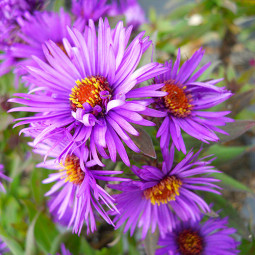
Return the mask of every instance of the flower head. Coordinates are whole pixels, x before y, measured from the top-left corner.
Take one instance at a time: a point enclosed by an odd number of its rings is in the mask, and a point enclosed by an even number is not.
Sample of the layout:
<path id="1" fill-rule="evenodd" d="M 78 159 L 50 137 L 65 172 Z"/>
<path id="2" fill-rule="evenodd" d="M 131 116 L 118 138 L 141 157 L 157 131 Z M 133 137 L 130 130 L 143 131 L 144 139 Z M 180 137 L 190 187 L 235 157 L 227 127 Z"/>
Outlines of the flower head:
<path id="1" fill-rule="evenodd" d="M 198 158 L 199 152 L 194 154 L 191 150 L 185 158 L 173 168 L 174 152 L 174 146 L 172 146 L 170 151 L 164 149 L 163 154 L 164 161 L 161 169 L 154 167 L 145 165 L 140 169 L 134 166 L 132 170 L 139 178 L 139 180 L 131 180 L 122 184 L 110 185 L 110 187 L 122 191 L 122 193 L 115 196 L 118 210 L 119 208 L 120 214 L 116 216 L 115 221 L 117 221 L 116 228 L 120 227 L 127 219 L 124 231 L 130 230 L 132 235 L 136 226 L 142 227 L 142 236 L 144 239 L 150 227 L 153 233 L 157 226 L 162 236 L 175 227 L 176 219 L 178 216 L 181 220 L 198 219 L 200 214 L 200 209 L 205 212 L 209 212 L 210 208 L 204 200 L 195 193 L 196 190 L 211 192 L 219 194 L 217 190 L 219 187 L 213 183 L 219 181 L 207 175 L 211 173 L 216 172 L 210 164 L 212 160 L 204 161 Z"/>
<path id="2" fill-rule="evenodd" d="M 204 52 L 200 49 L 194 53 L 192 57 L 184 63 L 179 70 L 180 56 L 180 49 L 178 52 L 177 59 L 173 66 L 171 62 L 166 62 L 165 66 L 169 68 L 168 72 L 154 79 L 156 83 L 163 83 L 166 85 L 160 89 L 168 93 L 168 94 L 160 99 L 156 98 L 155 101 L 155 105 L 156 109 L 160 109 L 165 112 L 165 117 L 162 124 L 157 133 L 157 137 L 161 137 L 160 142 L 161 148 L 168 147 L 171 139 L 178 150 L 182 150 L 183 153 L 186 153 L 186 148 L 182 137 L 181 130 L 201 141 L 207 143 L 210 141 L 218 141 L 218 136 L 214 133 L 215 131 L 226 134 L 223 130 L 216 127 L 221 126 L 232 120 L 224 116 L 229 113 L 228 111 L 220 112 L 200 111 L 209 109 L 227 100 L 232 94 L 232 93 L 224 88 L 215 86 L 218 83 L 223 79 L 205 81 L 201 82 L 197 80 L 205 70 L 209 67 L 210 63 L 207 64 L 202 67 L 194 74 L 193 73 L 202 59 Z"/>
<path id="3" fill-rule="evenodd" d="M 161 255 L 165 254 L 172 255 L 205 255 L 209 254 L 220 255 L 234 255 L 240 253 L 237 249 L 238 243 L 231 235 L 237 231 L 233 228 L 227 227 L 228 221 L 227 217 L 223 219 L 219 218 L 211 218 L 205 221 L 202 221 L 202 217 L 195 221 L 190 220 L 186 222 L 178 222 L 175 229 L 171 232 L 167 233 L 165 237 L 160 237 L 157 245 L 164 246 L 156 251 L 156 255 Z"/>
<path id="4" fill-rule="evenodd" d="M 131 139 L 127 133 L 137 136 L 139 132 L 129 123 L 133 123 L 145 126 L 154 125 L 151 121 L 144 119 L 141 114 L 149 116 L 165 116 L 161 112 L 147 107 L 153 100 L 148 99 L 142 100 L 132 100 L 130 99 L 154 96 L 165 96 L 166 92 L 156 91 L 164 85 L 161 84 L 138 88 L 133 88 L 140 83 L 168 70 L 157 63 L 150 63 L 136 70 L 141 57 L 151 43 L 148 37 L 143 38 L 144 32 L 141 33 L 127 46 L 132 28 L 125 29 L 120 21 L 115 29 L 111 29 L 107 20 L 100 19 L 97 33 L 94 23 L 91 19 L 83 34 L 75 29 L 67 29 L 71 40 L 64 39 L 63 44 L 66 54 L 52 41 L 47 42 L 43 47 L 44 52 L 47 63 L 36 57 L 34 59 L 39 67 L 27 67 L 30 76 L 26 78 L 42 93 L 16 94 L 24 99 L 16 98 L 9 101 L 27 105 L 29 107 L 17 107 L 10 111 L 21 111 L 36 112 L 40 114 L 23 119 L 19 124 L 32 123 L 42 127 L 42 131 L 35 139 L 35 144 L 48 136 L 52 136 L 61 129 L 70 134 L 70 141 L 66 150 L 70 149 L 74 144 L 82 146 L 86 143 L 89 147 L 91 155 L 97 163 L 102 166 L 98 153 L 105 158 L 111 157 L 112 162 L 116 160 L 117 151 L 125 164 L 130 165 L 126 151 L 121 140 L 125 142 L 127 146 L 135 152 L 139 152 L 139 149 Z M 110 156 L 105 152 L 107 148 Z"/>
<path id="5" fill-rule="evenodd" d="M 78 148 L 71 152 L 70 152 L 58 162 L 56 158 L 64 147 L 68 140 L 63 138 L 65 134 L 59 134 L 62 138 L 62 143 L 56 146 L 55 140 L 46 140 L 38 145 L 34 152 L 45 156 L 47 154 L 52 158 L 37 165 L 41 167 L 55 171 L 48 176 L 42 183 L 55 183 L 49 191 L 44 195 L 52 197 L 49 206 L 50 211 L 60 222 L 65 224 L 68 219 L 68 227 L 72 226 L 75 233 L 80 233 L 84 222 L 87 226 L 87 232 L 94 231 L 96 230 L 96 225 L 95 214 L 100 215 L 108 224 L 113 224 L 111 220 L 105 211 L 104 206 L 105 205 L 111 210 L 118 213 L 118 211 L 114 204 L 114 199 L 96 182 L 99 180 L 108 182 L 109 181 L 123 181 L 123 178 L 111 177 L 110 175 L 123 173 L 119 171 L 99 170 L 94 161 L 88 161 L 88 150 L 86 147 Z M 49 147 L 52 150 L 49 152 Z"/>
<path id="6" fill-rule="evenodd" d="M 3 168 L 3 165 L 0 164 L 0 191 L 5 193 L 6 191 L 1 181 L 1 179 L 6 181 L 11 182 L 12 180 L 11 178 L 3 174 L 4 171 L 3 170 L 4 166 Z"/>

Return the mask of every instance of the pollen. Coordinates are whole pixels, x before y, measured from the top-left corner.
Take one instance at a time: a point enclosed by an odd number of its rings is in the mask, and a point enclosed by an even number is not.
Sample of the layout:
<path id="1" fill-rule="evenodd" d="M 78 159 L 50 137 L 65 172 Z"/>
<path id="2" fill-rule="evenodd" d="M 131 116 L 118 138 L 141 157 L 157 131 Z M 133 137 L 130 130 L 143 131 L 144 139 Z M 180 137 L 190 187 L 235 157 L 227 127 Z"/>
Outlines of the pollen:
<path id="1" fill-rule="evenodd" d="M 183 118 L 187 117 L 191 114 L 192 106 L 191 102 L 192 100 L 191 95 L 187 93 L 185 93 L 186 86 L 181 87 L 177 84 L 174 83 L 174 81 L 170 80 L 165 83 L 165 86 L 160 90 L 167 92 L 169 94 L 162 98 L 165 106 L 169 111 L 172 114 L 176 117 Z"/>
<path id="2" fill-rule="evenodd" d="M 76 85 L 73 87 L 69 98 L 70 102 L 71 108 L 74 112 L 78 108 L 84 108 L 83 104 L 87 102 L 92 108 L 98 105 L 102 107 L 103 105 L 103 101 L 100 95 L 100 92 L 107 91 L 111 94 L 111 90 L 108 83 L 107 79 L 101 76 L 91 76 L 84 79 L 76 81 Z"/>
<path id="3" fill-rule="evenodd" d="M 182 255 L 201 255 L 203 250 L 203 241 L 202 237 L 198 234 L 198 232 L 188 229 L 187 229 L 185 230 L 184 230 L 178 235 L 177 240 L 179 250 Z"/>
<path id="4" fill-rule="evenodd" d="M 150 200 L 153 205 L 158 204 L 156 205 L 165 204 L 176 199 L 176 196 L 179 196 L 179 190 L 182 184 L 181 180 L 179 179 L 175 176 L 168 176 L 162 180 L 156 185 L 150 188 L 149 188 L 144 191 L 144 195 L 147 200 Z"/>
<path id="5" fill-rule="evenodd" d="M 63 169 L 60 170 L 63 174 L 62 178 L 65 178 L 65 181 L 74 183 L 76 185 L 80 185 L 82 182 L 85 176 L 85 174 L 82 170 L 80 166 L 80 160 L 76 155 L 72 154 L 68 154 L 65 159 L 64 164 L 62 161 L 61 166 L 63 166 Z"/>

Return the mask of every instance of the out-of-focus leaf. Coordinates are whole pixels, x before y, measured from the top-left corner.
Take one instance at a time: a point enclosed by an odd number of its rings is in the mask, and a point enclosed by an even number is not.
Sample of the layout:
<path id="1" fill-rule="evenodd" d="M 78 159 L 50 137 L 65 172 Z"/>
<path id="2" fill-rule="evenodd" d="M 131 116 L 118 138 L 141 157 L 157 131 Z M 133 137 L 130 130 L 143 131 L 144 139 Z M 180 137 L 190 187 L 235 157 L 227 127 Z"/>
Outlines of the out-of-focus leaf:
<path id="1" fill-rule="evenodd" d="M 152 43 L 149 48 L 143 55 L 140 62 L 139 66 L 143 66 L 147 64 L 149 64 L 152 62 L 152 58 L 154 62 L 156 59 L 156 52 L 155 48 L 157 41 L 157 37 L 158 33 L 156 30 L 150 37 L 150 38 L 152 42 Z"/>
<path id="2" fill-rule="evenodd" d="M 45 199 L 44 196 L 44 194 L 50 189 L 48 188 L 52 185 L 45 184 L 42 184 L 42 180 L 46 178 L 47 178 L 48 175 L 47 170 L 43 169 L 35 169 L 35 171 L 32 171 L 31 176 L 31 184 L 33 195 L 35 200 L 39 205 Z"/>
<path id="3" fill-rule="evenodd" d="M 157 229 L 154 233 L 151 233 L 149 230 L 148 233 L 144 241 L 145 250 L 147 255 L 154 255 L 157 247 L 158 238 L 159 236 Z"/>
<path id="4" fill-rule="evenodd" d="M 24 252 L 18 242 L 17 243 L 14 239 L 7 235 L 7 234 L 1 226 L 0 229 L 0 237 L 5 244 L 6 242 L 6 244 L 12 253 L 14 255 L 24 255 Z"/>
<path id="5" fill-rule="evenodd" d="M 54 223 L 48 216 L 41 213 L 37 218 L 34 228 L 34 234 L 35 240 L 38 246 L 45 254 L 49 254 L 51 249 L 52 242 L 56 237 L 58 234 L 58 232 Z M 35 204 L 34 204 L 30 201 L 26 200 L 22 201 L 24 202 L 28 210 L 30 220 L 34 219 L 34 218 L 38 211 L 38 209 Z"/>
<path id="6" fill-rule="evenodd" d="M 252 239 L 253 240 L 248 241 L 250 240 L 243 239 L 240 246 L 237 248 L 240 250 L 240 254 L 238 255 L 244 255 L 255 254 L 255 240 L 253 236 Z"/>
<path id="7" fill-rule="evenodd" d="M 231 114 L 228 116 L 234 116 L 236 115 L 244 109 L 249 106 L 251 101 L 254 96 L 255 92 L 255 89 L 251 89 L 251 90 L 241 93 L 235 95 L 228 100 L 228 106 L 231 106 Z M 228 108 L 229 110 L 229 107 Z"/>
<path id="8" fill-rule="evenodd" d="M 225 186 L 224 187 L 230 190 L 241 191 L 249 192 L 253 192 L 250 188 L 240 182 L 236 180 L 230 176 L 224 173 L 214 173 L 210 175 L 215 178 L 220 180 L 222 181 L 218 184 L 221 186 Z"/>
<path id="9" fill-rule="evenodd" d="M 52 239 L 53 241 L 58 234 L 58 230 L 57 232 L 56 227 L 53 221 L 45 215 L 41 214 L 40 214 L 35 224 L 34 232 L 35 234 L 35 239 L 38 245 L 41 249 L 43 251 L 47 254 L 50 252 L 51 248 L 52 241 Z"/>
<path id="10" fill-rule="evenodd" d="M 11 124 L 14 118 L 9 114 L 5 112 L 0 112 L 0 121 L 1 119 L 0 126 L 0 131 L 2 131 L 6 129 L 9 125 L 10 124 Z"/>
<path id="11" fill-rule="evenodd" d="M 235 14 L 236 14 L 237 10 L 237 6 L 236 3 L 232 2 L 234 1 L 226 0 L 222 0 L 222 6 L 229 10 Z"/>
<path id="12" fill-rule="evenodd" d="M 61 243 L 65 243 L 65 247 L 74 255 L 78 255 L 81 239 L 78 235 L 74 235 L 71 231 L 67 231 L 57 236 L 56 237 L 53 241 L 52 239 L 51 251 L 50 254 L 57 254 L 57 250 L 58 251 L 61 244 Z M 87 249 L 88 254 L 92 254 L 88 252 L 88 250 Z"/>
<path id="13" fill-rule="evenodd" d="M 155 158 L 156 158 L 156 154 L 152 140 L 149 134 L 142 128 L 137 125 L 134 125 L 136 130 L 139 132 L 139 136 L 134 136 L 130 135 L 131 138 L 137 146 L 141 151 L 144 154 L 150 157 Z"/>
<path id="14" fill-rule="evenodd" d="M 61 8 L 65 6 L 65 1 L 63 0 L 56 0 L 54 1 L 53 10 L 57 12 L 61 9 L 59 8 Z"/>
<path id="15" fill-rule="evenodd" d="M 40 212 L 38 212 L 34 218 L 32 222 L 31 222 L 27 232 L 26 238 L 26 242 L 25 253 L 27 255 L 32 255 L 37 254 L 36 252 L 35 239 L 34 234 L 34 230 L 35 224 L 40 214 Z"/>
<path id="16" fill-rule="evenodd" d="M 235 122 L 227 123 L 226 126 L 220 127 L 220 128 L 225 131 L 230 135 L 218 134 L 220 141 L 221 142 L 227 142 L 232 140 L 235 139 L 243 134 L 250 129 L 255 126 L 255 121 L 251 120 L 236 120 Z"/>
<path id="17" fill-rule="evenodd" d="M 219 144 L 215 144 L 211 146 L 206 151 L 206 155 L 215 154 L 213 155 L 217 157 L 216 158 L 213 162 L 214 167 L 215 166 L 219 166 L 225 164 L 243 154 L 249 149 L 249 146 L 226 146 Z"/>

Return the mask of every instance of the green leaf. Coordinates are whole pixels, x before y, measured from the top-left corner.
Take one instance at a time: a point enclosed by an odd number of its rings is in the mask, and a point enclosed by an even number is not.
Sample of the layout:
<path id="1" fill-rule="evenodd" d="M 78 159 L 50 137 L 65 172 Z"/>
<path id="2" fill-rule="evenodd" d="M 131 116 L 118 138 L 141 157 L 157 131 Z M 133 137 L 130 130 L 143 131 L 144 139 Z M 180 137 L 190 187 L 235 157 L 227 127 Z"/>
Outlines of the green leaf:
<path id="1" fill-rule="evenodd" d="M 0 237 L 5 244 L 6 242 L 6 244 L 12 253 L 14 255 L 24 255 L 24 252 L 18 242 L 17 242 L 12 238 L 6 234 L 6 233 L 2 227 L 0 227 Z"/>
<path id="2" fill-rule="evenodd" d="M 243 134 L 250 129 L 255 126 L 255 121 L 251 120 L 236 120 L 235 122 L 227 123 L 226 126 L 221 127 L 219 128 L 227 132 L 230 135 L 218 134 L 220 141 L 221 142 L 227 142 L 232 140 L 235 139 Z"/>
<path id="3" fill-rule="evenodd" d="M 230 161 L 235 159 L 239 156 L 243 155 L 249 148 L 249 146 L 225 146 L 221 144 L 215 144 L 211 146 L 206 150 L 206 154 L 209 155 L 213 154 L 216 158 L 213 162 L 213 165 L 218 166 L 228 163 Z"/>
<path id="4" fill-rule="evenodd" d="M 57 254 L 57 253 L 59 250 L 61 244 L 64 243 L 65 243 L 65 247 L 74 255 L 78 255 L 80 247 L 81 239 L 79 236 L 74 234 L 70 231 L 67 231 L 59 235 L 52 241 L 51 250 L 50 254 Z M 92 254 L 91 253 L 87 253 L 90 254 Z M 86 251 L 88 252 L 88 250 Z"/>
<path id="5" fill-rule="evenodd" d="M 151 233 L 151 231 L 148 231 L 148 235 L 147 233 L 145 240 L 144 241 L 145 250 L 147 255 L 154 255 L 157 247 L 157 245 L 159 234 L 157 229 L 154 233 Z"/>
<path id="6" fill-rule="evenodd" d="M 35 239 L 34 234 L 34 230 L 35 224 L 40 214 L 40 212 L 38 212 L 31 223 L 28 229 L 26 237 L 26 243 L 25 254 L 28 255 L 32 255 L 37 254 L 36 252 Z"/>
<path id="7" fill-rule="evenodd" d="M 40 214 L 35 224 L 34 232 L 35 234 L 35 239 L 38 245 L 41 249 L 43 251 L 47 254 L 50 252 L 52 243 L 52 240 L 54 240 L 58 234 L 58 232 L 54 223 L 52 220 L 53 219 L 48 218 L 46 215 Z"/>
<path id="8" fill-rule="evenodd" d="M 137 125 L 134 125 L 136 130 L 139 132 L 139 136 L 135 136 L 131 135 L 130 136 L 133 141 L 141 151 L 144 154 L 150 157 L 155 158 L 156 158 L 156 154 L 152 140 L 150 135 L 142 128 Z"/>
<path id="9" fill-rule="evenodd" d="M 65 1 L 63 0 L 55 0 L 54 3 L 53 7 L 53 11 L 58 12 L 60 9 L 61 8 L 65 6 Z"/>
<path id="10" fill-rule="evenodd" d="M 230 176 L 224 173 L 214 173 L 210 175 L 215 178 L 220 180 L 222 181 L 218 184 L 221 186 L 223 186 L 231 190 L 239 191 L 252 192 L 253 194 L 253 191 L 248 187 L 236 180 Z"/>

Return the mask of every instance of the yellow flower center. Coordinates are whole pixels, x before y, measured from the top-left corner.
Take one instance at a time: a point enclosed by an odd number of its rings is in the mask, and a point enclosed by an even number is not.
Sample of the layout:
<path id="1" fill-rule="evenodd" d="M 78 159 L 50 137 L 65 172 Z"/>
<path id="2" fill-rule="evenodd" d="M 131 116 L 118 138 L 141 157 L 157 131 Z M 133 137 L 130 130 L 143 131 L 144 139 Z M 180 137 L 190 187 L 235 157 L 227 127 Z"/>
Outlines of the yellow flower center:
<path id="1" fill-rule="evenodd" d="M 155 205 L 156 202 L 158 205 L 167 203 L 170 201 L 175 200 L 176 196 L 179 196 L 179 190 L 182 184 L 181 180 L 176 177 L 177 176 L 169 176 L 171 177 L 167 177 L 162 180 L 156 185 L 152 187 L 145 190 L 144 193 L 145 198 L 148 200 L 150 199 L 152 204 Z"/>
<path id="2" fill-rule="evenodd" d="M 190 104 L 191 100 L 191 95 L 187 95 L 185 92 L 186 86 L 182 88 L 175 84 L 174 81 L 170 80 L 165 83 L 165 85 L 161 90 L 169 93 L 165 97 L 164 95 L 163 100 L 165 107 L 176 117 L 183 118 L 189 116 L 191 112 L 192 108 L 192 105 Z"/>
<path id="3" fill-rule="evenodd" d="M 80 165 L 80 160 L 77 156 L 73 154 L 70 154 L 66 156 L 65 161 L 64 163 L 61 163 L 61 166 L 65 167 L 64 168 L 60 170 L 63 174 L 63 179 L 64 177 L 66 182 L 71 182 L 77 185 L 80 185 L 82 182 L 85 176 L 85 174 L 81 168 Z"/>
<path id="4" fill-rule="evenodd" d="M 84 108 L 82 104 L 87 103 L 93 108 L 97 105 L 103 107 L 103 103 L 102 96 L 99 94 L 104 91 L 109 92 L 109 98 L 111 95 L 111 90 L 108 83 L 107 79 L 101 76 L 93 76 L 80 80 L 82 81 L 78 80 L 76 82 L 76 86 L 73 88 L 69 98 L 70 100 L 71 107 L 74 112 L 78 108 Z"/>
<path id="5" fill-rule="evenodd" d="M 179 247 L 179 250 L 182 255 L 200 255 L 202 254 L 203 246 L 203 241 L 201 237 L 197 232 L 187 229 L 183 231 L 182 231 L 177 238 L 177 242 Z"/>

